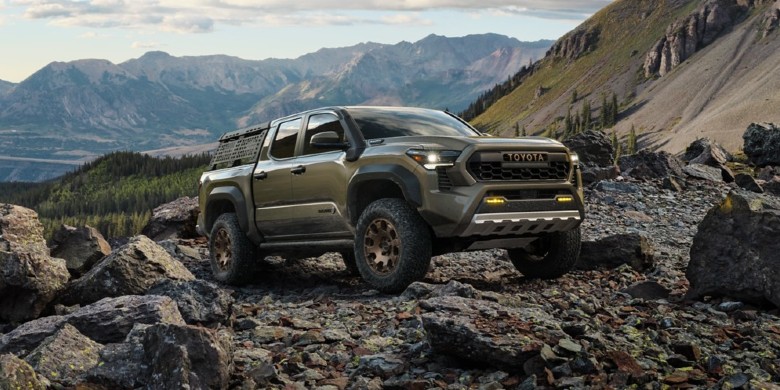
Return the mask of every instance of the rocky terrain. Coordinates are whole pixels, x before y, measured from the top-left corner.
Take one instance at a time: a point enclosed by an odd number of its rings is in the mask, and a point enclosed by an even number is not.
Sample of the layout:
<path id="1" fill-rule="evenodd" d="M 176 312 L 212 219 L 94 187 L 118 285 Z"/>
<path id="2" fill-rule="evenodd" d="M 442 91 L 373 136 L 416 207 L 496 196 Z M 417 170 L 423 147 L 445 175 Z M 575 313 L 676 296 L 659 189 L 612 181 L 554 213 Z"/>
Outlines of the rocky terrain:
<path id="1" fill-rule="evenodd" d="M 589 181 L 583 247 L 578 269 L 556 280 L 529 280 L 516 271 L 501 250 L 451 254 L 434 258 L 428 276 L 397 296 L 380 294 L 346 272 L 338 254 L 294 261 L 266 257 L 253 285 L 237 288 L 213 283 L 204 238 L 191 237 L 192 202 L 185 199 L 158 208 L 149 231 L 166 232 L 157 243 L 144 236 L 134 237 L 91 266 L 94 257 L 106 253 L 104 243 L 89 229 L 62 228 L 53 251 L 65 259 L 52 258 L 44 248 L 33 212 L 7 205 L 0 208 L 0 264 L 4 270 L 0 284 L 0 354 L 0 388 L 162 388 L 397 389 L 670 388 L 777 389 L 780 378 L 780 285 L 776 271 L 780 261 L 776 238 L 780 230 L 780 200 L 773 184 L 780 182 L 780 143 L 771 146 L 779 130 L 757 125 L 745 135 L 771 163 L 744 179 L 718 145 L 703 139 L 690 146 L 684 162 L 666 153 L 642 153 L 622 158 L 618 167 L 599 166 L 610 146 L 604 133 L 585 133 L 574 140 Z M 58 270 L 31 285 L 29 276 L 49 268 Z M 79 253 L 86 262 L 74 262 L 68 253 Z"/>

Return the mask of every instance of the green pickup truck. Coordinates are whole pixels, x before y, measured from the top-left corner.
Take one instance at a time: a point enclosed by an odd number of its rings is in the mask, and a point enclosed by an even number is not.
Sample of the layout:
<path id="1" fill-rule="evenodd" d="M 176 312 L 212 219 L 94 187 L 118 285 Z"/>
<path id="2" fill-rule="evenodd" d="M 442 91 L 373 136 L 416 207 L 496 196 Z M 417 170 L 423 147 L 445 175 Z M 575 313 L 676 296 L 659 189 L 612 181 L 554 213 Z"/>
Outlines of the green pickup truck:
<path id="1" fill-rule="evenodd" d="M 313 257 L 328 252 L 340 252 L 349 271 L 360 276 L 373 287 L 384 292 L 399 292 L 428 272 L 431 256 L 458 251 L 504 248 L 515 267 L 527 277 L 554 278 L 569 272 L 578 258 L 580 247 L 580 225 L 584 215 L 582 183 L 577 156 L 557 141 L 541 137 L 501 138 L 486 136 L 452 113 L 427 109 L 394 107 L 328 107 L 300 113 L 223 135 L 209 168 L 199 180 L 199 231 L 209 237 L 211 265 L 217 280 L 231 284 L 251 283 L 254 266 L 269 254 L 287 257 Z"/>

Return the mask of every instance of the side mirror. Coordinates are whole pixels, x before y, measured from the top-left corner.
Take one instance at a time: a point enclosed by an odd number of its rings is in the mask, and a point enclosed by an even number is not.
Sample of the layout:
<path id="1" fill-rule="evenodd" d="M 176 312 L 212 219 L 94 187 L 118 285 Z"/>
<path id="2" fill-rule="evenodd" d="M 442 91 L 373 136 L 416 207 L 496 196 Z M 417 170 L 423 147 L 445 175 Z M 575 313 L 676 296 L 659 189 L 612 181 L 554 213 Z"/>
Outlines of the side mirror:
<path id="1" fill-rule="evenodd" d="M 338 149 L 343 150 L 349 148 L 349 143 L 341 141 L 341 137 L 337 133 L 333 131 L 327 131 L 319 133 L 312 136 L 308 144 L 313 148 L 324 149 Z"/>

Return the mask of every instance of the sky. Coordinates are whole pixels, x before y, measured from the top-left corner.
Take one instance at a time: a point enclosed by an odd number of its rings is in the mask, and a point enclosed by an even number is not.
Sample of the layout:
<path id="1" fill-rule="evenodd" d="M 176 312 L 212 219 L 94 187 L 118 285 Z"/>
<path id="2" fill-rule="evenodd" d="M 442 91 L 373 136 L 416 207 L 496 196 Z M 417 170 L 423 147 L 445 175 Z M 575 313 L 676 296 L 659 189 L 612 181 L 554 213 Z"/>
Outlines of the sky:
<path id="1" fill-rule="evenodd" d="M 415 42 L 430 34 L 458 37 L 470 34 L 496 33 L 527 41 L 560 38 L 612 0 L 333 0 L 197 0 L 184 1 L 166 0 L 0 0 L 0 80 L 20 82 L 50 62 L 83 59 L 106 59 L 117 64 L 138 57 L 149 51 L 158 50 L 177 56 L 224 54 L 252 60 L 271 58 L 293 58 L 324 48 L 351 46 L 363 42 L 394 44 L 403 41 Z"/>

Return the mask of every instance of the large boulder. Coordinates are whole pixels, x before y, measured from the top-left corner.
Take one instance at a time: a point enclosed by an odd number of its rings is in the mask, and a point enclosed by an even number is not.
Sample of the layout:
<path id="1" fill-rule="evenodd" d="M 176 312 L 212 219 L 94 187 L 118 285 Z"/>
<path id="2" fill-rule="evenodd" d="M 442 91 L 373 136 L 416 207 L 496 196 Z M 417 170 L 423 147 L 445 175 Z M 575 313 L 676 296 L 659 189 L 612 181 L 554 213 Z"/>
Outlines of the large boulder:
<path id="1" fill-rule="evenodd" d="M 32 367 L 26 362 L 11 354 L 0 355 L 0 389 L 8 389 L 43 390 L 48 387 L 42 382 Z"/>
<path id="2" fill-rule="evenodd" d="M 69 278 L 69 274 L 64 260 L 51 257 L 43 235 L 43 227 L 34 211 L 23 207 L 0 203 L 0 271 L 0 322 L 18 323 L 37 318 L 51 301 L 64 289 Z"/>
<path id="3" fill-rule="evenodd" d="M 92 303 L 106 297 L 115 297 L 125 295 L 143 295 L 155 284 L 164 279 L 187 280 L 196 279 L 180 262 L 176 260 L 163 248 L 145 236 L 138 236 L 131 239 L 129 243 L 113 252 L 82 277 L 72 282 L 59 301 L 67 305 Z"/>
<path id="4" fill-rule="evenodd" d="M 556 319 L 544 309 L 530 304 L 522 308 L 504 306 L 494 302 L 454 296 L 444 296 L 420 301 L 420 306 L 425 312 L 422 316 L 423 325 L 431 347 L 437 352 L 480 363 L 512 370 L 521 369 L 526 361 L 539 355 L 545 344 L 550 344 L 565 336 Z"/>
<path id="5" fill-rule="evenodd" d="M 744 143 L 743 150 L 748 159 L 751 163 L 761 167 L 769 165 L 780 165 L 780 130 L 776 125 L 769 123 L 760 124 L 754 123 L 749 125 L 743 136 Z"/>
<path id="6" fill-rule="evenodd" d="M 600 131 L 588 130 L 577 134 L 563 141 L 564 145 L 576 152 L 579 157 L 581 163 L 588 166 L 593 166 L 606 167 L 614 165 L 614 158 L 615 152 L 610 139 L 606 134 Z"/>
<path id="7" fill-rule="evenodd" d="M 619 157 L 618 164 L 623 175 L 639 179 L 662 179 L 670 176 L 679 177 L 683 177 L 682 163 L 675 157 L 667 152 L 651 152 L 643 150 L 635 154 L 626 156 Z"/>
<path id="8" fill-rule="evenodd" d="M 133 328 L 137 324 L 151 324 L 164 323 L 184 325 L 184 321 L 175 302 L 169 297 L 151 295 L 143 296 L 135 296 L 129 295 L 113 298 L 106 298 L 78 310 L 67 316 L 67 322 L 75 327 L 83 334 L 100 343 L 110 343 L 121 342 Z"/>
<path id="9" fill-rule="evenodd" d="M 143 338 L 144 354 L 144 361 L 149 367 L 147 387 L 152 388 L 161 388 L 224 389 L 228 388 L 231 362 L 229 344 L 224 342 L 216 333 L 204 328 L 186 325 L 158 324 L 148 327 Z"/>
<path id="10" fill-rule="evenodd" d="M 158 324 L 149 326 L 137 326 L 128 335 L 124 342 L 107 345 L 101 352 L 101 364 L 90 371 L 87 376 L 87 382 L 101 385 L 107 388 L 212 389 L 224 389 L 228 387 L 231 364 L 230 341 L 225 334 L 204 328 L 187 325 Z"/>
<path id="11" fill-rule="evenodd" d="M 153 211 L 151 219 L 143 229 L 141 233 L 156 241 L 174 238 L 193 238 L 199 236 L 196 230 L 197 218 L 199 211 L 198 198 L 183 197 L 157 207 Z"/>
<path id="12" fill-rule="evenodd" d="M 148 294 L 167 296 L 173 299 L 177 304 L 182 316 L 187 324 L 198 325 L 209 327 L 217 327 L 221 325 L 228 325 L 231 315 L 231 308 L 235 301 L 229 292 L 210 282 L 202 280 L 185 281 L 166 279 L 149 289 Z"/>
<path id="13" fill-rule="evenodd" d="M 701 179 L 713 182 L 734 181 L 733 177 L 728 177 L 724 172 L 722 168 L 696 163 L 692 163 L 683 167 L 683 172 L 689 176 L 694 178 Z"/>
<path id="14" fill-rule="evenodd" d="M 727 296 L 749 302 L 769 302 L 780 307 L 780 256 L 780 199 L 742 190 L 733 190 L 721 204 L 710 209 L 699 226 L 690 251 L 690 261 L 685 274 L 690 283 L 689 298 L 699 298 L 706 296 Z"/>
<path id="15" fill-rule="evenodd" d="M 702 138 L 696 140 L 687 147 L 684 155 L 683 160 L 693 164 L 702 164 L 719 168 L 732 160 L 732 156 L 721 146 L 708 138 Z"/>
<path id="16" fill-rule="evenodd" d="M 63 326 L 67 323 L 67 317 L 61 316 L 48 316 L 24 323 L 10 332 L 0 336 L 0 353 L 12 353 L 19 356 L 25 356 L 39 345 L 45 339 L 53 335 Z"/>
<path id="17" fill-rule="evenodd" d="M 651 242 L 645 237 L 639 234 L 633 233 L 626 233 L 604 237 L 594 241 L 583 241 L 581 246 L 580 257 L 575 265 L 576 269 L 591 270 L 604 268 L 609 269 L 616 268 L 623 264 L 627 264 L 637 271 L 642 271 L 648 269 L 654 265 L 654 249 Z"/>
<path id="18" fill-rule="evenodd" d="M 68 271 L 75 277 L 79 277 L 86 272 L 95 264 L 100 260 L 111 253 L 111 248 L 100 232 L 89 226 L 85 226 L 78 228 L 66 225 L 62 225 L 60 229 L 54 233 L 51 243 L 51 255 L 65 260 Z"/>
<path id="19" fill-rule="evenodd" d="M 82 334 L 99 343 L 112 343 L 121 342 L 137 324 L 173 323 L 183 325 L 184 321 L 175 302 L 168 297 L 148 295 L 146 296 L 125 296 L 114 298 L 107 298 L 93 304 L 81 308 L 66 316 L 52 316 L 40 318 L 23 324 L 6 334 L 0 336 L 0 353 L 13 353 L 20 356 L 25 356 L 41 344 L 44 339 L 53 335 L 67 324 L 74 326 Z"/>
<path id="20" fill-rule="evenodd" d="M 99 363 L 99 354 L 103 346 L 80 333 L 75 327 L 66 324 L 58 332 L 44 340 L 39 346 L 28 355 L 25 359 L 37 372 L 44 376 L 52 382 L 65 386 L 73 386 L 80 382 L 81 376 Z"/>

